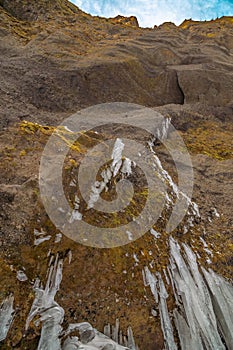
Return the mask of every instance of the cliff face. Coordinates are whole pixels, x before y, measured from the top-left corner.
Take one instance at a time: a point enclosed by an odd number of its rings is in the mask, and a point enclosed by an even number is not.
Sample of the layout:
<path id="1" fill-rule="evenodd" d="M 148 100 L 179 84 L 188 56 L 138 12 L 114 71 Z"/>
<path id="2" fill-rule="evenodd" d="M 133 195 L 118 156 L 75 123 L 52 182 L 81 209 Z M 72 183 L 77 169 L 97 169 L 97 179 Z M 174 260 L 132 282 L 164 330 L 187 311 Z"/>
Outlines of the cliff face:
<path id="1" fill-rule="evenodd" d="M 153 30 L 136 28 L 134 22 L 130 27 L 130 20 L 120 18 L 112 19 L 94 18 L 82 12 L 66 1 L 41 1 L 37 2 L 17 1 L 2 1 L 1 12 L 1 75 L 2 98 L 5 102 L 1 114 L 7 120 L 18 119 L 16 115 L 20 110 L 22 114 L 38 114 L 38 109 L 53 112 L 72 112 L 81 107 L 103 102 L 116 101 L 134 102 L 150 106 L 157 106 L 169 104 L 188 104 L 201 103 L 206 105 L 232 107 L 232 59 L 233 25 L 232 18 L 224 18 L 210 22 L 198 23 L 186 20 L 179 28 L 173 25 L 165 24 Z M 12 100 L 18 105 L 15 112 L 6 108 Z M 125 21 L 126 25 L 120 24 Z"/>
<path id="2" fill-rule="evenodd" d="M 125 18 L 119 16 L 112 19 L 92 17 L 65 0 L 36 1 L 0 0 L 0 115 L 1 177 L 0 197 L 1 213 L 0 301 L 10 293 L 14 293 L 17 310 L 14 324 L 2 349 L 36 349 L 39 331 L 33 324 L 25 333 L 25 322 L 33 300 L 31 285 L 37 276 L 45 280 L 49 250 L 54 254 L 61 252 L 66 256 L 71 249 L 73 256 L 72 263 L 66 267 L 58 299 L 59 304 L 64 308 L 68 322 L 87 320 L 101 331 L 107 322 L 114 324 L 116 318 L 120 318 L 123 329 L 131 325 L 140 349 L 160 349 L 164 348 L 162 332 L 150 313 L 155 304 L 152 295 L 143 287 L 141 271 L 154 256 L 155 271 L 162 272 L 168 261 L 168 249 L 165 236 L 154 244 L 154 238 L 148 234 L 130 245 L 109 250 L 94 249 L 77 244 L 64 236 L 60 242 L 55 243 L 56 229 L 50 221 L 40 201 L 38 179 L 40 157 L 45 145 L 55 126 L 66 117 L 80 109 L 99 103 L 120 101 L 136 103 L 151 107 L 168 117 L 181 134 L 192 157 L 195 178 L 193 199 L 200 206 L 201 224 L 205 229 L 205 240 L 213 252 L 212 263 L 207 265 L 204 247 L 200 240 L 203 231 L 199 230 L 181 237 L 178 231 L 174 234 L 177 239 L 192 245 L 199 253 L 202 264 L 229 278 L 232 274 L 232 242 L 231 195 L 233 172 L 232 166 L 233 62 L 233 18 L 227 17 L 208 22 L 185 21 L 178 27 L 168 22 L 153 29 L 138 28 L 135 17 Z M 74 152 L 66 165 L 68 176 L 81 156 Z M 39 231 L 52 237 L 36 247 L 35 235 Z M 170 161 L 165 151 L 158 146 L 157 153 L 170 168 Z M 23 282 L 16 279 L 16 273 L 20 270 L 24 270 L 29 280 Z M 134 269 L 135 255 L 139 261 Z M 216 208 L 220 218 L 214 215 Z"/>

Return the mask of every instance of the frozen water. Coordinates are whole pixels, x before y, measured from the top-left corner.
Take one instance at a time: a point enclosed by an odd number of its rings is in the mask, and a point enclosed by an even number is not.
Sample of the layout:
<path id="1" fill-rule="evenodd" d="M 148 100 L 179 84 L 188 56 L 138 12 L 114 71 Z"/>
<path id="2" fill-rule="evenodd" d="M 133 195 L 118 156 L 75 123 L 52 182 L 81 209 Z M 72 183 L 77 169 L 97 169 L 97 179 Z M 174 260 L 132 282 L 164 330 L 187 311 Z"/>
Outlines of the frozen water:
<path id="1" fill-rule="evenodd" d="M 155 275 L 151 273 L 147 266 L 146 266 L 142 272 L 143 274 L 144 285 L 146 286 L 150 286 L 151 290 L 152 293 L 154 297 L 156 302 L 158 303 L 158 294 L 157 285 L 158 281 Z"/>
<path id="2" fill-rule="evenodd" d="M 28 278 L 24 272 L 25 271 L 19 270 L 16 275 L 18 280 L 23 282 L 28 280 Z"/>
<path id="3" fill-rule="evenodd" d="M 10 295 L 3 301 L 0 307 L 0 342 L 4 340 L 7 336 L 7 334 L 13 321 L 14 313 L 13 305 L 14 301 L 14 299 L 13 295 Z"/>
<path id="4" fill-rule="evenodd" d="M 35 298 L 26 322 L 26 329 L 28 328 L 30 323 L 35 316 L 40 316 L 39 320 L 42 324 L 41 336 L 39 341 L 38 350 L 43 350 L 47 349 L 54 350 L 60 350 L 61 348 L 60 336 L 62 329 L 61 324 L 63 320 L 64 310 L 56 303 L 54 299 L 56 294 L 59 289 L 62 277 L 62 272 L 63 262 L 57 254 L 54 263 L 52 260 L 48 272 L 48 277 L 46 285 L 44 289 L 42 287 L 39 280 L 37 279 L 34 286 L 35 294 Z"/>
<path id="5" fill-rule="evenodd" d="M 156 239 L 160 237 L 162 235 L 160 233 L 156 231 L 152 228 L 151 228 L 150 232 L 154 237 Z"/>
<path id="6" fill-rule="evenodd" d="M 210 269 L 207 272 L 203 267 L 202 269 L 203 273 L 208 286 L 211 292 L 212 301 L 213 307 L 217 320 L 218 325 L 221 331 L 221 333 L 227 345 L 228 349 L 233 349 L 233 289 L 232 285 L 223 278 L 215 273 Z"/>
<path id="7" fill-rule="evenodd" d="M 128 158 L 122 159 L 122 153 L 124 149 L 124 144 L 121 139 L 117 138 L 114 144 L 113 149 L 111 156 L 112 161 L 110 166 L 101 172 L 102 181 L 95 181 L 94 185 L 92 185 L 91 190 L 90 196 L 88 202 L 88 209 L 93 208 L 95 204 L 99 199 L 100 195 L 103 191 L 108 191 L 108 185 L 111 179 L 115 177 L 119 173 L 121 176 L 122 180 L 128 177 L 132 172 L 132 166 L 135 164 Z"/>
<path id="8" fill-rule="evenodd" d="M 106 335 L 101 333 L 95 329 L 87 322 L 83 322 L 69 325 L 67 329 L 64 331 L 62 326 L 64 314 L 64 310 L 55 300 L 56 293 L 59 289 L 62 278 L 63 261 L 57 255 L 55 259 L 51 256 L 48 272 L 48 278 L 45 288 L 43 288 L 39 280 L 36 280 L 34 287 L 35 293 L 35 298 L 28 316 L 26 323 L 26 329 L 28 329 L 30 323 L 36 316 L 40 317 L 36 324 L 40 322 L 42 323 L 42 328 L 38 348 L 38 350 L 70 350 L 74 349 L 99 350 L 138 350 L 135 344 L 132 330 L 129 326 L 127 333 L 127 337 L 123 337 L 120 331 L 119 320 L 116 320 L 116 324 L 112 327 L 109 325 L 104 328 Z M 70 337 L 69 335 L 76 330 L 79 332 L 79 337 Z M 9 316 L 12 312 L 10 308 L 4 315 L 6 320 L 9 320 Z M 64 342 L 62 338 L 66 338 Z M 0 314 L 0 321 L 1 319 L 1 312 Z"/>
<path id="9" fill-rule="evenodd" d="M 52 235 L 48 235 L 43 237 L 37 238 L 34 240 L 34 245 L 37 246 L 46 241 L 50 240 L 51 236 Z"/>
<path id="10" fill-rule="evenodd" d="M 178 349 L 174 339 L 173 326 L 174 323 L 178 333 L 180 345 L 182 350 L 218 350 L 226 349 L 225 343 L 228 349 L 233 349 L 233 288 L 231 284 L 211 270 L 208 271 L 203 268 L 199 268 L 195 254 L 188 245 L 183 244 L 181 249 L 180 245 L 172 238 L 170 238 L 170 265 L 167 270 L 169 275 L 165 274 L 165 279 L 167 283 L 171 280 L 172 289 L 178 308 L 173 310 L 173 318 L 169 314 L 166 300 L 168 296 L 164 282 L 160 274 L 152 274 L 146 266 L 143 272 L 144 284 L 150 286 L 152 293 L 159 308 L 161 325 L 164 336 L 165 346 L 167 350 Z"/>
<path id="11" fill-rule="evenodd" d="M 113 176 L 117 176 L 116 175 L 120 169 L 122 164 L 122 153 L 124 148 L 124 144 L 121 139 L 117 138 L 115 142 L 114 147 L 113 149 L 111 159 L 112 157 L 112 163 L 111 167 L 113 174 Z"/>
<path id="12" fill-rule="evenodd" d="M 196 218 L 200 219 L 200 214 L 199 210 L 198 205 L 189 198 L 185 193 L 181 191 L 173 180 L 169 173 L 164 169 L 160 160 L 153 149 L 154 144 L 153 140 L 148 143 L 151 152 L 152 152 L 154 160 L 153 165 L 154 170 L 159 178 L 160 178 L 169 190 L 164 193 L 166 201 L 166 207 L 169 208 L 176 204 L 177 198 L 182 203 L 182 207 L 186 208 L 187 206 L 189 209 L 188 214 L 188 218 L 186 224 L 184 227 L 184 234 L 188 232 L 189 228 L 194 226 L 194 222 Z M 169 128 L 169 124 L 170 123 L 166 122 L 167 127 Z M 166 135 L 165 131 L 163 134 Z"/>
<path id="13" fill-rule="evenodd" d="M 179 245 L 171 238 L 170 243 L 171 254 L 173 261 L 173 266 L 172 270 L 174 282 L 176 287 L 177 293 L 181 296 L 183 308 L 183 314 L 186 316 L 187 322 L 193 342 L 199 342 L 198 347 L 202 342 L 205 349 L 225 349 L 218 331 L 217 322 L 213 308 L 210 294 L 198 267 L 195 254 L 192 251 L 187 245 L 183 245 L 187 262 L 187 265 L 181 254 Z M 178 322 L 178 317 L 176 321 Z"/>
<path id="14" fill-rule="evenodd" d="M 125 158 L 123 162 L 123 163 L 121 171 L 122 173 L 127 175 L 128 177 L 132 172 L 132 163 L 130 159 L 126 158 Z"/>
<path id="15" fill-rule="evenodd" d="M 69 222 L 72 223 L 76 220 L 82 220 L 82 215 L 79 211 L 80 203 L 80 201 L 77 195 L 76 194 L 74 204 L 74 208 L 71 214 L 71 217 L 69 218 Z"/>
<path id="16" fill-rule="evenodd" d="M 62 234 L 61 233 L 57 233 L 59 234 L 56 234 L 55 238 L 54 243 L 59 243 L 60 242 L 62 238 Z"/>
<path id="17" fill-rule="evenodd" d="M 46 235 L 46 233 L 42 228 L 41 231 L 39 231 L 36 229 L 34 229 L 34 234 L 35 238 L 34 241 L 34 245 L 37 246 L 45 241 L 46 241 L 50 240 L 51 236 L 52 235 Z"/>

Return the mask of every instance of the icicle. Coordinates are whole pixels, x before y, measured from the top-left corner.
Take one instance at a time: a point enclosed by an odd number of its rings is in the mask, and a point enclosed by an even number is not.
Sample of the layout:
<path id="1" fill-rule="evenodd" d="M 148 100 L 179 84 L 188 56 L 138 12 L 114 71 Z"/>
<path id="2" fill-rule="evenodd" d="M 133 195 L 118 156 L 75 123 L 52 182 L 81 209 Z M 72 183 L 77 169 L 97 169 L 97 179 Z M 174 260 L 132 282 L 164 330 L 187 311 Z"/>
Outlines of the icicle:
<path id="1" fill-rule="evenodd" d="M 82 220 L 82 215 L 79 210 L 80 205 L 80 201 L 77 195 L 76 194 L 74 204 L 74 208 L 69 219 L 69 223 L 73 223 L 76 220 L 80 220 L 78 221 Z"/>
<path id="2" fill-rule="evenodd" d="M 191 331 L 186 321 L 182 315 L 176 310 L 175 309 L 173 313 L 174 315 L 174 320 L 176 328 L 178 332 L 181 348 L 183 350 L 189 349 L 190 350 L 204 350 L 201 341 L 201 339 L 199 338 L 194 339 L 191 333 Z"/>
<path id="3" fill-rule="evenodd" d="M 154 274 L 152 274 L 148 268 L 149 267 L 145 267 L 143 272 L 144 285 L 146 286 L 150 286 L 151 290 L 152 293 L 155 299 L 156 303 L 158 303 L 158 298 L 157 283 L 158 281 Z"/>
<path id="4" fill-rule="evenodd" d="M 174 182 L 172 178 L 169 174 L 163 167 L 161 162 L 157 155 L 155 153 L 153 148 L 154 144 L 153 140 L 148 142 L 148 143 L 150 150 L 152 153 L 154 158 L 153 167 L 159 178 L 170 188 L 171 194 L 165 193 L 164 194 L 166 201 L 166 207 L 168 208 L 172 206 L 173 205 L 175 205 L 176 199 L 178 199 L 186 204 L 189 208 L 189 216 L 187 222 L 188 226 L 187 224 L 184 228 L 184 234 L 187 233 L 189 228 L 194 226 L 195 219 L 199 219 L 200 217 L 199 208 L 198 210 L 198 205 L 189 198 L 186 194 L 182 192 Z M 166 133 L 163 134 L 166 135 Z"/>
<path id="5" fill-rule="evenodd" d="M 233 349 L 233 287 L 223 278 L 215 273 L 210 269 L 208 273 L 203 267 L 202 269 L 203 273 L 207 282 L 209 288 L 211 292 L 211 296 L 214 310 L 217 320 L 219 326 L 221 330 L 222 335 L 228 348 L 229 349 Z"/>
<path id="6" fill-rule="evenodd" d="M 73 251 L 69 250 L 68 255 L 68 263 L 70 264 L 72 260 L 72 252 Z"/>
<path id="7" fill-rule="evenodd" d="M 36 315 L 40 317 L 36 324 L 40 322 L 42 323 L 41 335 L 38 347 L 38 350 L 72 350 L 76 349 L 97 350 L 138 350 L 135 344 L 133 336 L 132 330 L 129 326 L 128 332 L 128 336 L 125 338 L 126 346 L 122 346 L 118 342 L 122 344 L 123 340 L 122 334 L 119 330 L 120 327 L 118 318 L 116 321 L 115 327 L 112 327 L 112 332 L 110 325 L 104 327 L 104 335 L 92 327 L 90 323 L 86 322 L 78 323 L 69 325 L 65 332 L 62 328 L 62 324 L 64 315 L 64 311 L 54 300 L 57 292 L 59 289 L 62 278 L 63 261 L 62 261 L 57 254 L 55 261 L 52 255 L 50 259 L 46 287 L 43 289 L 38 278 L 34 283 L 35 298 L 26 322 L 26 329 L 28 329 L 30 323 Z M 79 331 L 79 337 L 70 337 L 70 334 L 74 331 Z M 63 346 L 61 345 L 63 337 L 66 337 Z"/>
<path id="8" fill-rule="evenodd" d="M 108 325 L 104 326 L 104 334 L 108 337 L 112 336 L 111 335 L 111 328 L 109 323 Z"/>
<path id="9" fill-rule="evenodd" d="M 124 144 L 121 139 L 117 138 L 115 142 L 111 158 L 112 158 L 112 162 L 111 169 L 113 173 L 113 176 L 117 176 L 116 175 L 121 167 L 122 163 L 122 153 L 124 148 Z"/>
<path id="10" fill-rule="evenodd" d="M 130 159 L 126 158 L 125 158 L 123 162 L 123 163 L 121 171 L 124 175 L 125 173 L 127 177 L 128 176 L 132 173 L 132 163 Z"/>
<path id="11" fill-rule="evenodd" d="M 177 267 L 178 271 L 174 269 L 171 270 L 176 288 L 182 300 L 182 309 L 187 321 L 187 326 L 190 330 L 191 337 L 191 341 L 196 349 L 202 348 L 202 342 L 205 349 L 225 349 L 225 347 L 221 340 L 218 330 L 217 323 L 212 304 L 211 297 L 202 276 L 199 271 L 195 255 L 187 245 L 183 245 L 184 247 L 186 258 L 188 265 L 186 263 L 181 254 L 179 245 L 171 238 L 170 243 L 171 255 Z M 176 322 L 178 330 L 182 328 L 183 322 L 182 318 L 176 314 Z M 182 325 L 178 324 L 181 320 Z"/>
<path id="12" fill-rule="evenodd" d="M 10 295 L 3 301 L 0 307 L 0 342 L 4 340 L 7 336 L 7 334 L 13 321 L 14 313 L 13 305 L 14 299 L 13 295 Z"/>
<path id="13" fill-rule="evenodd" d="M 132 350 L 136 350 L 137 348 L 134 340 L 132 328 L 130 327 L 128 327 L 127 331 L 128 343 L 129 344 L 127 344 L 130 349 Z"/>
<path id="14" fill-rule="evenodd" d="M 150 233 L 153 235 L 155 239 L 160 238 L 161 234 L 156 231 L 152 228 L 151 227 Z"/>
<path id="15" fill-rule="evenodd" d="M 55 238 L 54 243 L 59 243 L 60 242 L 62 238 L 62 234 L 61 233 L 57 233 L 59 234 L 56 234 Z"/>
<path id="16" fill-rule="evenodd" d="M 203 268 L 199 269 L 195 253 L 191 249 L 188 245 L 183 244 L 183 248 L 184 252 L 181 252 L 181 246 L 172 238 L 170 238 L 170 266 L 167 268 L 168 276 L 163 269 L 167 283 L 171 280 L 172 289 L 179 311 L 176 308 L 173 312 L 175 326 L 178 332 L 180 344 L 182 350 L 214 350 L 225 350 L 225 343 L 228 349 L 233 349 L 233 336 L 232 332 L 233 326 L 233 287 L 223 278 L 219 276 L 211 270 L 207 271 Z M 157 303 L 159 298 L 159 308 L 161 325 L 164 336 L 166 350 L 177 349 L 174 338 L 172 324 L 167 307 L 166 300 L 168 296 L 161 274 L 157 273 L 158 279 L 156 282 L 153 275 L 147 267 L 143 270 L 144 285 L 149 285 Z M 155 292 L 155 284 L 157 295 Z"/>
<path id="17" fill-rule="evenodd" d="M 52 235 L 48 235 L 48 236 L 41 237 L 34 240 L 34 245 L 37 246 L 44 242 L 45 241 L 46 241 L 50 240 L 51 236 Z"/>
<path id="18" fill-rule="evenodd" d="M 85 340 L 80 339 L 81 341 L 75 344 L 80 346 L 76 349 L 95 350 L 102 350 L 106 349 L 119 350 L 130 350 L 130 348 L 126 346 L 127 347 L 118 344 L 113 340 L 108 337 L 104 334 L 101 333 L 95 329 L 93 329 L 94 335 L 93 339 L 85 341 Z M 66 340 L 66 348 L 63 347 L 63 349 L 69 349 L 68 347 L 68 343 Z M 79 328 L 81 325 L 83 324 L 79 324 Z M 71 341 L 73 342 L 73 340 L 71 337 Z M 76 348 L 71 348 L 71 349 L 75 349 Z M 86 321 L 85 324 L 87 324 Z M 134 348 L 131 349 L 134 350 Z"/>
<path id="19" fill-rule="evenodd" d="M 170 318 L 168 311 L 166 300 L 168 296 L 164 283 L 160 274 L 158 274 L 159 280 L 159 286 L 160 292 L 159 290 L 160 299 L 159 308 L 161 323 L 161 325 L 164 337 L 165 342 L 165 346 L 167 350 L 177 350 L 177 346 L 174 339 L 173 330 L 172 324 Z"/>
<path id="20" fill-rule="evenodd" d="M 104 169 L 101 174 L 101 176 L 103 180 L 101 181 L 95 181 L 94 186 L 93 184 L 92 189 L 88 203 L 88 209 L 93 208 L 95 203 L 98 201 L 100 195 L 104 190 L 107 191 L 107 185 L 111 179 L 112 177 L 116 176 L 122 165 L 122 152 L 124 148 L 124 145 L 120 139 L 117 139 L 115 142 L 111 158 L 112 159 L 112 163 L 110 167 L 111 168 Z M 125 172 L 129 171 L 129 166 L 127 162 L 125 165 Z"/>
<path id="21" fill-rule="evenodd" d="M 119 319 L 116 319 L 116 322 L 114 331 L 114 335 L 113 340 L 116 342 L 118 342 L 119 330 Z"/>
<path id="22" fill-rule="evenodd" d="M 34 287 L 35 293 L 36 295 L 26 322 L 26 329 L 28 328 L 30 323 L 35 316 L 39 314 L 40 318 L 39 321 L 42 322 L 42 327 L 40 341 L 38 346 L 38 350 L 44 350 L 48 349 L 53 350 L 61 350 L 61 345 L 59 336 L 62 330 L 61 323 L 63 322 L 64 310 L 56 303 L 54 299 L 56 294 L 59 289 L 62 277 L 62 270 L 63 264 L 62 260 L 60 260 L 57 254 L 54 264 L 50 266 L 48 273 L 48 277 L 45 289 L 40 288 L 40 281 L 36 280 Z"/>

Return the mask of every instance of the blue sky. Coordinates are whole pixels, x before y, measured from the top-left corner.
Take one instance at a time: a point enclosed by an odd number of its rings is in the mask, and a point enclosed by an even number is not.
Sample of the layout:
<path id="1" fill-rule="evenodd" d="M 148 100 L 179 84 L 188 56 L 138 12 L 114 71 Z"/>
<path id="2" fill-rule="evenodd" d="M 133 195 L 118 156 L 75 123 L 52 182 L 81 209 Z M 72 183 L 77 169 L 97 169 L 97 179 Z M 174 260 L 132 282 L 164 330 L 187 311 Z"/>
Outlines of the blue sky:
<path id="1" fill-rule="evenodd" d="M 179 24 L 185 19 L 191 18 L 195 20 L 208 20 L 223 16 L 224 15 L 233 16 L 233 0 L 205 0 L 207 1 L 199 0 L 70 0 L 85 12 L 105 17 L 113 17 L 119 14 L 126 16 L 134 15 L 138 18 L 140 26 L 145 27 L 153 27 L 155 24 L 158 25 L 166 21 L 170 21 Z"/>

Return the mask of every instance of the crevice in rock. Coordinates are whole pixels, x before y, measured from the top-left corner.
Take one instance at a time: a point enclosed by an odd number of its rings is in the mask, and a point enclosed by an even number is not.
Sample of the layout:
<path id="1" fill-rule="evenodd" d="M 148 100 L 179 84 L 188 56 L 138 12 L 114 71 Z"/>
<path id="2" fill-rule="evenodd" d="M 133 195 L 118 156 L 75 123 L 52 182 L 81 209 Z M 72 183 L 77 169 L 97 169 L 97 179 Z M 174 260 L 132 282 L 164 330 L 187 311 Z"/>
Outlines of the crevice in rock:
<path id="1" fill-rule="evenodd" d="M 182 97 L 182 102 L 179 104 L 184 105 L 185 101 L 185 95 L 180 84 L 178 74 L 176 70 L 176 77 L 177 85 Z"/>

